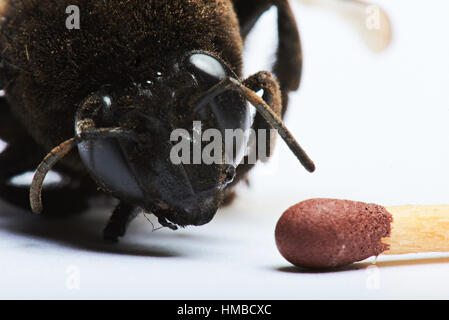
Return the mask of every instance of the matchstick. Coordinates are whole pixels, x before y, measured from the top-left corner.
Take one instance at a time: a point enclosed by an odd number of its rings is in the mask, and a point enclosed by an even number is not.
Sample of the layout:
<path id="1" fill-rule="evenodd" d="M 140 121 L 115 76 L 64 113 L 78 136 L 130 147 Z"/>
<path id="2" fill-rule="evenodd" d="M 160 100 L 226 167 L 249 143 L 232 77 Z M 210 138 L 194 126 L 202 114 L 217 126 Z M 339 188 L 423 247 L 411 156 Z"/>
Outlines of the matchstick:
<path id="1" fill-rule="evenodd" d="M 391 235 L 381 240 L 388 245 L 389 249 L 381 254 L 389 255 L 427 252 L 449 252 L 449 205 L 423 206 L 411 206 L 406 206 L 386 207 L 386 210 L 392 215 L 393 221 L 391 225 Z"/>
<path id="2" fill-rule="evenodd" d="M 300 203 L 287 210 L 280 219 L 277 225 L 275 235 L 278 248 L 282 255 L 293 264 L 301 267 L 316 268 L 327 268 L 343 266 L 375 256 L 383 254 L 388 255 L 429 252 L 449 252 L 449 205 L 385 207 L 379 205 L 345 200 L 325 199 L 312 199 Z"/>

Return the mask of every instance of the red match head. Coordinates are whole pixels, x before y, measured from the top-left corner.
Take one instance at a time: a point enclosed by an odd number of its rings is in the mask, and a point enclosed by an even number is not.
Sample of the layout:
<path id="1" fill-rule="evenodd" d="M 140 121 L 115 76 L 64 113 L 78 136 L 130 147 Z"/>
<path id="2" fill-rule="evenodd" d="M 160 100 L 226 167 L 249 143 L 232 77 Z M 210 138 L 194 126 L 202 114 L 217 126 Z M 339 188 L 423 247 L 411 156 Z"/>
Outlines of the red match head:
<path id="1" fill-rule="evenodd" d="M 311 268 L 329 268 L 347 265 L 380 254 L 389 248 L 380 240 L 390 235 L 392 216 L 384 207 L 378 205 L 344 200 L 322 199 L 311 199 L 293 206 L 284 213 L 278 222 L 275 233 L 276 243 L 280 252 L 288 261 L 297 266 Z"/>

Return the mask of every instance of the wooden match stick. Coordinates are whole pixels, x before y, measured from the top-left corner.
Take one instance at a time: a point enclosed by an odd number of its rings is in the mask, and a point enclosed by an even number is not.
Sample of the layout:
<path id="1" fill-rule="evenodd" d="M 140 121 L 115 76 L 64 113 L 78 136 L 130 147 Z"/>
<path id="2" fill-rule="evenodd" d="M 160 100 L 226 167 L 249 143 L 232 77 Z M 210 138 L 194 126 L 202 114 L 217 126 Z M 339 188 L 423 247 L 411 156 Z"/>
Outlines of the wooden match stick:
<path id="1" fill-rule="evenodd" d="M 280 219 L 276 227 L 275 237 L 278 248 L 282 255 L 293 264 L 301 267 L 316 268 L 327 268 L 343 266 L 381 254 L 390 255 L 429 252 L 449 252 L 449 205 L 385 207 L 379 205 L 345 200 L 325 199 L 312 199 L 300 203 L 287 210 Z"/>
<path id="2" fill-rule="evenodd" d="M 382 239 L 382 242 L 388 245 L 389 249 L 381 254 L 389 255 L 427 252 L 449 252 L 449 205 L 437 205 L 435 206 L 406 206 L 386 207 L 386 210 L 392 215 L 393 221 L 391 225 L 391 236 Z"/>
<path id="3" fill-rule="evenodd" d="M 324 8 L 330 9 L 339 15 L 345 20 L 352 24 L 358 32 L 368 48 L 375 52 L 380 52 L 386 49 L 392 41 L 392 31 L 390 19 L 385 11 L 378 6 L 358 0 L 298 0 L 305 5 L 312 5 Z"/>

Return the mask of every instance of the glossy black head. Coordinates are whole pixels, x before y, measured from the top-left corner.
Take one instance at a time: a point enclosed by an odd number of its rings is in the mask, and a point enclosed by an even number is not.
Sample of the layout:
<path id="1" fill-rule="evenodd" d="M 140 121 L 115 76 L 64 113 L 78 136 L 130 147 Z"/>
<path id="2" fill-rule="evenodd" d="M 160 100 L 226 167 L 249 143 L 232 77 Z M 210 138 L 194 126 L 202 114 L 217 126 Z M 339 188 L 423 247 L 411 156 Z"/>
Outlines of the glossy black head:
<path id="1" fill-rule="evenodd" d="M 234 73 L 222 60 L 212 54 L 201 52 L 192 52 L 181 58 L 169 59 L 161 68 L 141 77 L 136 76 L 133 81 L 120 83 L 114 82 L 91 94 L 80 106 L 76 122 L 93 119 L 95 128 L 118 128 L 130 135 L 116 138 L 104 138 L 100 137 L 80 142 L 78 147 L 82 160 L 97 183 L 101 188 L 116 197 L 131 204 L 145 208 L 159 217 L 181 226 L 205 224 L 212 219 L 222 201 L 226 187 L 234 179 L 236 166 L 241 162 L 246 141 L 241 141 L 230 155 L 223 146 L 218 157 L 214 154 L 214 162 L 205 161 L 203 150 L 212 137 L 202 140 L 200 135 L 210 129 L 221 134 L 224 141 L 225 129 L 250 129 L 252 116 L 248 104 L 236 91 L 226 91 L 213 98 L 205 105 L 199 108 L 195 101 L 212 87 L 227 77 L 237 77 Z M 173 148 L 180 146 L 181 142 L 190 144 L 190 155 Z"/>

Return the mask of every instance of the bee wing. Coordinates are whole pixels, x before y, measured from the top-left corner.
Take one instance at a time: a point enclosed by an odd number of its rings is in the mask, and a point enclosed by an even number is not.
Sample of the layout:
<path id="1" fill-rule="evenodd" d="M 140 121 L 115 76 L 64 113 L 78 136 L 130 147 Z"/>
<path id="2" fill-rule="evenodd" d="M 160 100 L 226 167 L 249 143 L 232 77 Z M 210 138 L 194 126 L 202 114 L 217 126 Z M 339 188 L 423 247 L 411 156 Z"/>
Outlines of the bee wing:
<path id="1" fill-rule="evenodd" d="M 368 48 L 375 52 L 381 52 L 387 48 L 388 48 L 392 40 L 393 33 L 389 16 L 383 9 L 376 5 L 359 0 L 296 0 L 305 5 L 320 7 L 324 9 L 330 9 L 340 16 L 355 28 Z"/>

